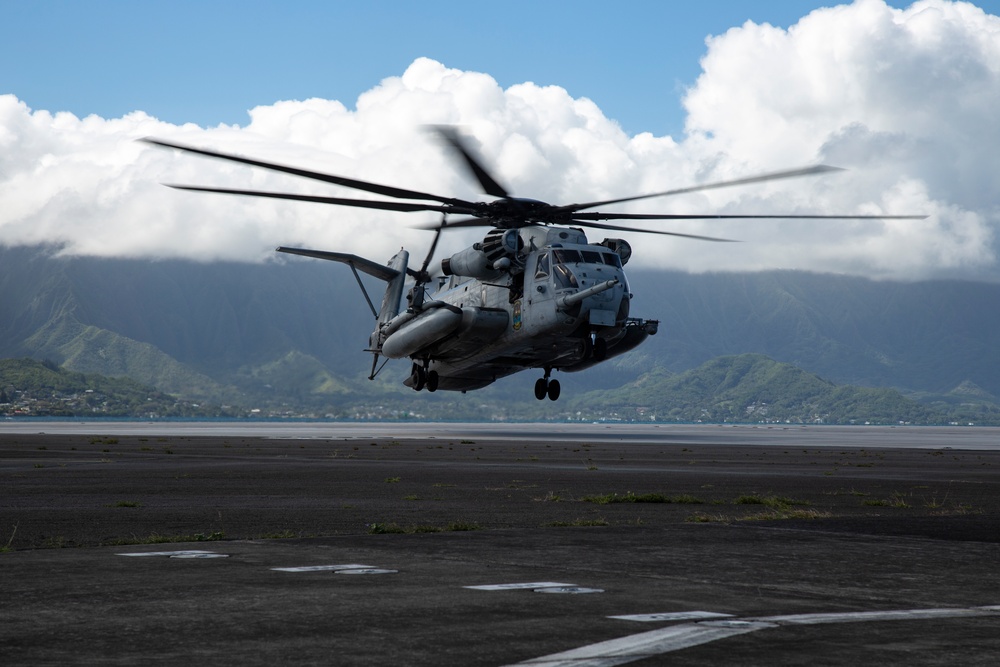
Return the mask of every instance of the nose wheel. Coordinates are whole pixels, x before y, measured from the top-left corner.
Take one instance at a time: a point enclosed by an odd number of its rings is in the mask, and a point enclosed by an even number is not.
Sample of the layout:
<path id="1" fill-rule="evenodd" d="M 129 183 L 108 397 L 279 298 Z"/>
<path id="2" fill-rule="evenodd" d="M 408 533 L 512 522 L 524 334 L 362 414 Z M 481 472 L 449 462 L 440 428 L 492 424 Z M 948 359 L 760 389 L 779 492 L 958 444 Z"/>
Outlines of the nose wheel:
<path id="1" fill-rule="evenodd" d="M 555 401 L 560 397 L 561 389 L 559 381 L 554 379 L 548 378 L 552 369 L 546 369 L 545 376 L 536 381 L 534 389 L 534 394 L 537 400 L 542 400 L 547 396 L 551 401 Z"/>
<path id="2" fill-rule="evenodd" d="M 596 332 L 591 332 L 590 336 L 584 339 L 585 343 L 584 350 L 584 358 L 588 358 L 598 362 L 606 359 L 608 348 L 606 340 L 598 336 Z"/>

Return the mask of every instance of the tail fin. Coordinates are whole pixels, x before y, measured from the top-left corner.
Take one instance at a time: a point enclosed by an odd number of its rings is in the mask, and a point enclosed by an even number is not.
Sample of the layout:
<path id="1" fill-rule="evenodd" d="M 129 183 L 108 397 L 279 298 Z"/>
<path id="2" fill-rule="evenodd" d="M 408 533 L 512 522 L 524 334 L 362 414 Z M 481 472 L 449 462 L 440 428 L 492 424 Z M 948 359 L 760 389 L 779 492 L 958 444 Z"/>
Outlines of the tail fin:
<path id="1" fill-rule="evenodd" d="M 405 249 L 402 249 L 388 261 L 388 268 L 397 274 L 387 281 L 387 286 L 377 318 L 378 326 L 387 323 L 399 314 L 405 282 L 407 275 L 407 270 L 409 254 Z"/>
<path id="2" fill-rule="evenodd" d="M 377 362 L 379 346 L 378 339 L 381 325 L 386 324 L 399 314 L 404 286 L 407 275 L 409 253 L 403 248 L 384 265 L 352 254 L 298 248 L 280 247 L 276 251 L 343 263 L 350 266 L 377 321 L 375 329 L 372 335 L 371 348 L 375 353 Z M 380 309 L 377 313 L 359 276 L 358 270 L 386 282 L 387 286 Z"/>

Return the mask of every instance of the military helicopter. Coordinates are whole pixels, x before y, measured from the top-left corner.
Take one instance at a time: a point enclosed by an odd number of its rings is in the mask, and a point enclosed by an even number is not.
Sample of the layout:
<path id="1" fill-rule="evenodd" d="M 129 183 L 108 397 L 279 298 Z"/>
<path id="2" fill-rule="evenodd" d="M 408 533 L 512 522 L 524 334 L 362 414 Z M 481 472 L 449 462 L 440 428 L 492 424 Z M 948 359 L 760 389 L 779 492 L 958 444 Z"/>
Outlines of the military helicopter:
<path id="1" fill-rule="evenodd" d="M 629 313 L 632 296 L 623 268 L 633 252 L 628 242 L 618 237 L 591 243 L 582 228 L 667 235 L 705 241 L 726 242 L 731 240 L 669 231 L 642 229 L 603 223 L 608 220 L 769 219 L 833 218 L 838 219 L 912 219 L 926 216 L 856 215 L 780 215 L 638 214 L 588 211 L 599 207 L 646 199 L 839 171 L 836 167 L 819 165 L 641 195 L 561 206 L 514 196 L 491 175 L 455 128 L 433 127 L 493 201 L 469 201 L 301 169 L 152 138 L 141 139 L 146 143 L 311 179 L 386 197 L 386 201 L 170 184 L 175 189 L 301 201 L 400 212 L 433 212 L 441 214 L 441 222 L 421 227 L 437 232 L 419 269 L 409 268 L 409 253 L 403 248 L 384 264 L 352 254 L 281 246 L 276 251 L 343 263 L 351 268 L 376 321 L 366 352 L 374 354 L 369 380 L 373 380 L 390 359 L 411 358 L 411 372 L 403 383 L 413 389 L 469 391 L 485 387 L 500 378 L 528 369 L 543 370 L 533 389 L 536 399 L 559 399 L 560 381 L 551 377 L 553 371 L 577 372 L 632 350 L 658 331 L 659 320 L 636 318 Z M 489 227 L 483 240 L 440 261 L 439 271 L 429 271 L 441 233 L 448 228 Z M 380 307 L 377 311 L 358 271 L 387 283 Z"/>

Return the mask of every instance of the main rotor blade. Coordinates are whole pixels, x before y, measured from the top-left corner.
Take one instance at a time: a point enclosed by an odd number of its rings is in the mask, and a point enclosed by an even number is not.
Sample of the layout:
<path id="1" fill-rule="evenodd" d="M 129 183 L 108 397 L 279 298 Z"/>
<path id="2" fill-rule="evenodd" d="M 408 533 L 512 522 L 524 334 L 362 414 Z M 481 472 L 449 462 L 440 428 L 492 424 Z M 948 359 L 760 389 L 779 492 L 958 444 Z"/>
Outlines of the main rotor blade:
<path id="1" fill-rule="evenodd" d="M 437 228 L 437 230 L 427 255 L 421 267 L 418 279 L 425 278 L 425 282 L 430 280 L 430 276 L 427 272 L 428 267 L 432 259 L 442 232 L 447 225 L 447 221 L 443 219 L 441 223 Z"/>
<path id="2" fill-rule="evenodd" d="M 455 207 L 442 205 L 341 198 L 299 194 L 269 192 L 221 188 L 167 184 L 171 188 L 182 190 L 227 194 L 297 201 L 301 201 L 364 208 L 393 211 L 408 212 L 425 212 L 429 211 L 447 213 L 451 212 L 464 213 L 471 213 L 471 211 L 460 209 L 456 211 Z"/>
<path id="3" fill-rule="evenodd" d="M 468 218 L 447 223 L 448 229 L 463 227 L 491 227 L 495 226 L 492 222 L 487 219 L 475 217 L 476 218 Z M 425 224 L 415 225 L 413 228 L 427 230 L 437 230 L 441 225 L 437 223 L 432 224 Z M 454 210 L 451 212 L 459 212 Z"/>
<path id="4" fill-rule="evenodd" d="M 848 219 L 871 220 L 919 220 L 926 219 L 928 215 L 848 215 L 780 214 L 776 215 L 766 214 L 753 215 L 731 214 L 638 214 L 589 212 L 573 214 L 574 220 L 606 220 L 621 219 L 644 220 L 677 220 L 700 219 Z"/>
<path id="5" fill-rule="evenodd" d="M 454 128 L 446 126 L 432 126 L 435 131 L 462 157 L 467 167 L 482 187 L 485 193 L 496 197 L 503 198 L 509 197 L 507 189 L 500 185 L 486 170 L 467 147 L 459 134 Z"/>
<path id="6" fill-rule="evenodd" d="M 844 170 L 840 168 L 824 165 L 815 165 L 817 166 L 768 173 L 755 176 L 694 186 L 623 198 L 578 204 L 574 204 L 558 207 L 553 207 L 553 212 L 558 213 L 579 211 L 593 207 L 659 197 L 670 196 L 726 187 L 820 174 Z"/>
<path id="7" fill-rule="evenodd" d="M 320 181 L 394 198 L 425 200 L 460 206 L 470 206 L 472 202 L 410 190 L 388 186 L 276 164 L 230 154 L 165 141 L 147 136 L 139 141 L 162 147 L 175 149 L 209 157 L 240 163 Z"/>
<path id="8" fill-rule="evenodd" d="M 572 222 L 588 228 L 595 228 L 609 230 L 634 232 L 673 236 L 716 242 L 740 242 L 737 240 L 720 238 L 666 231 L 656 230 L 641 229 L 623 226 L 602 224 L 591 221 L 574 219 Z"/>

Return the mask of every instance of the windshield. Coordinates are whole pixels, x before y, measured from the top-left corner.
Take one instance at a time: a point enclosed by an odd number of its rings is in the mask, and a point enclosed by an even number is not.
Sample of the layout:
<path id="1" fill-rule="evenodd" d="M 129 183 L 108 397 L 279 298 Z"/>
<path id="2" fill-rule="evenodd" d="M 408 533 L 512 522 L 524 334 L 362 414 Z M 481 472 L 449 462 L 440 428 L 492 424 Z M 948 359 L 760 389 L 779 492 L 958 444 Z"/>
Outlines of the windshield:
<path id="1" fill-rule="evenodd" d="M 553 272 L 557 289 L 574 288 L 578 287 L 578 282 L 575 276 L 570 269 L 563 264 L 555 264 Z"/>

